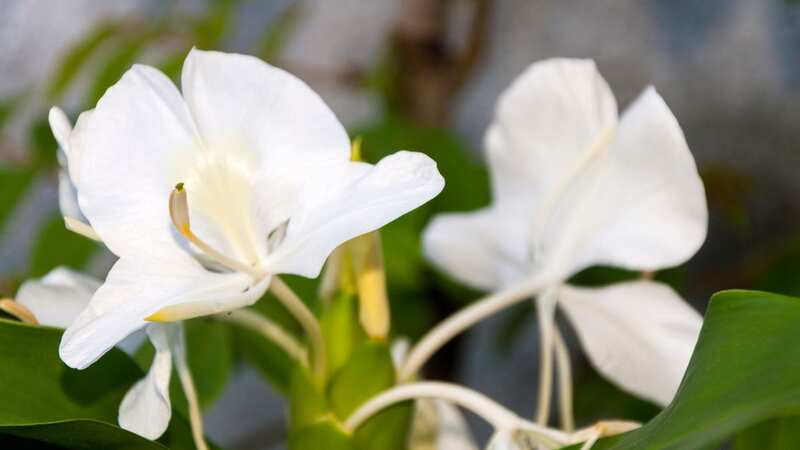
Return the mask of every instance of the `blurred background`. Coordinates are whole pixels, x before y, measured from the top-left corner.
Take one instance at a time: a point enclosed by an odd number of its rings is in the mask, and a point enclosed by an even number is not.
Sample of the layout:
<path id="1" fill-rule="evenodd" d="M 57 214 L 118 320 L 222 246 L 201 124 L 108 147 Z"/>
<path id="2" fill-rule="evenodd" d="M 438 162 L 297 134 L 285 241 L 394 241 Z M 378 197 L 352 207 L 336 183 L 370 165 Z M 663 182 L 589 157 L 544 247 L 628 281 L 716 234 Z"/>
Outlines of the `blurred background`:
<path id="1" fill-rule="evenodd" d="M 481 295 L 464 289 L 425 263 L 419 249 L 419 233 L 432 214 L 440 211 L 473 209 L 489 203 L 489 193 L 481 143 L 498 95 L 529 63 L 554 56 L 594 58 L 624 108 L 647 84 L 654 84 L 678 117 L 705 181 L 711 214 L 709 237 L 699 254 L 686 265 L 655 275 L 676 287 L 701 313 L 711 293 L 728 288 L 754 288 L 800 295 L 800 107 L 800 2 L 785 0 L 601 0 L 578 2 L 535 0 L 334 0 L 303 1 L 200 0 L 168 2 L 152 0 L 91 1 L 4 0 L 0 6 L 0 294 L 12 296 L 20 282 L 64 263 L 102 277 L 115 258 L 98 246 L 64 230 L 58 210 L 56 147 L 45 118 L 50 105 L 61 105 L 72 118 L 92 105 L 135 61 L 155 65 L 175 79 L 191 46 L 254 54 L 301 77 L 321 94 L 354 136 L 363 136 L 365 158 L 373 161 L 400 148 L 424 151 L 436 160 L 448 183 L 444 193 L 430 204 L 388 226 L 383 232 L 395 335 L 417 338 L 438 320 Z M 529 304 L 489 320 L 449 346 L 429 365 L 430 378 L 457 380 L 486 393 L 518 412 L 532 417 L 536 403 L 537 351 L 535 312 Z M 230 449 L 279 449 L 285 436 L 281 378 L 270 367 L 275 361 L 251 361 L 235 336 L 228 336 L 232 350 L 222 358 L 232 369 L 220 375 L 228 381 L 207 405 L 206 423 L 213 440 Z M 658 409 L 624 394 L 603 380 L 587 365 L 566 322 L 560 321 L 572 346 L 577 390 L 575 408 L 579 425 L 610 416 L 647 421 Z M 637 275 L 595 267 L 577 276 L 575 283 L 596 285 Z M 472 419 L 476 435 L 484 440 L 489 427 Z M 300 290 L 314 296 L 313 282 L 294 280 Z"/>

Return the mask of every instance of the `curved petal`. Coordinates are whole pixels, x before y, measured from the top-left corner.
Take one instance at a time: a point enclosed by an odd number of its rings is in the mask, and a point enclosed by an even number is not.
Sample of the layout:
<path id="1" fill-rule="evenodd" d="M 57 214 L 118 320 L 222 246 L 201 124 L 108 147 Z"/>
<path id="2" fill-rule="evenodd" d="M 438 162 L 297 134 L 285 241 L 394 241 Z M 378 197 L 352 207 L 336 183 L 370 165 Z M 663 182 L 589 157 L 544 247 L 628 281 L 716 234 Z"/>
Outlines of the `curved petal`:
<path id="1" fill-rule="evenodd" d="M 580 288 L 565 286 L 561 289 L 559 303 L 577 332 L 590 361 L 597 370 L 623 389 L 664 406 L 671 401 L 682 379 L 697 340 L 702 323 L 702 317 L 668 286 L 650 281 L 634 281 L 597 289 Z"/>
<path id="2" fill-rule="evenodd" d="M 494 290 L 517 280 L 526 274 L 529 250 L 524 243 L 528 241 L 528 227 L 526 222 L 519 220 L 509 208 L 501 209 L 501 204 L 474 212 L 438 214 L 426 227 L 423 234 L 423 250 L 426 257 L 453 277 L 472 287 L 485 290 Z"/>
<path id="3" fill-rule="evenodd" d="M 614 128 L 618 121 L 616 102 L 608 85 L 599 73 L 593 61 L 572 59 L 550 59 L 533 64 L 511 84 L 501 96 L 498 102 L 495 119 L 488 131 L 485 141 L 489 159 L 494 193 L 498 201 L 522 196 L 532 205 L 543 202 L 549 191 L 565 178 L 608 130 Z"/>
<path id="4" fill-rule="evenodd" d="M 346 241 L 367 232 L 375 230 L 432 199 L 443 189 L 444 181 L 437 169 L 434 161 L 420 153 L 402 151 L 386 157 L 374 166 L 362 163 L 349 163 L 336 171 L 330 171 L 323 180 L 318 180 L 313 189 L 306 190 L 298 201 L 298 210 L 290 219 L 285 237 L 268 259 L 265 268 L 271 273 L 291 273 L 313 278 L 318 275 L 325 260 L 334 248 Z"/>
<path id="5" fill-rule="evenodd" d="M 329 164 L 347 162 L 350 158 L 350 142 L 346 132 L 333 113 L 318 95 L 301 80 L 291 74 L 251 56 L 193 49 L 186 58 L 182 73 L 182 91 L 206 146 L 213 148 L 234 148 L 249 155 L 248 159 L 258 174 L 255 189 L 268 231 L 288 219 L 293 200 L 303 186 L 314 181 Z"/>
<path id="6" fill-rule="evenodd" d="M 69 139 L 72 132 L 72 127 L 70 122 L 65 113 L 59 108 L 54 106 L 49 110 L 48 121 L 54 136 L 61 150 L 67 154 L 69 151 Z"/>
<path id="7" fill-rule="evenodd" d="M 446 401 L 426 399 L 420 399 L 415 402 L 415 411 L 409 441 L 409 450 L 476 450 L 477 447 L 473 439 L 466 421 L 459 409 Z"/>
<path id="8" fill-rule="evenodd" d="M 172 348 L 182 343 L 178 335 L 181 331 L 181 323 L 174 324 L 152 324 L 147 327 L 147 333 L 155 349 L 154 359 L 146 376 L 132 387 L 126 394 L 119 407 L 118 422 L 122 428 L 152 440 L 158 439 L 167 429 L 171 416 L 171 406 L 169 392 L 169 387 L 172 369 L 172 353 L 180 350 Z"/>
<path id="9" fill-rule="evenodd" d="M 75 147 L 76 140 L 81 140 L 80 157 L 75 161 L 70 157 L 70 175 L 78 190 L 80 207 L 96 232 L 112 252 L 121 257 L 168 254 L 182 251 L 174 237 L 167 206 L 169 196 L 177 180 L 175 174 L 178 154 L 196 147 L 197 141 L 192 120 L 179 92 L 167 77 L 154 68 L 137 65 L 126 72 L 121 79 L 105 93 L 92 113 L 75 127 L 82 130 L 80 136 L 73 136 L 70 146 Z"/>
<path id="10" fill-rule="evenodd" d="M 591 265 L 604 264 L 636 270 L 655 270 L 683 263 L 697 251 L 705 239 L 708 217 L 704 188 L 695 164 L 677 120 L 654 89 L 649 88 L 637 99 L 623 116 L 615 141 L 607 154 L 601 156 L 587 168 L 560 199 L 541 237 L 552 266 L 558 267 L 567 276 Z"/>
<path id="11" fill-rule="evenodd" d="M 29 280 L 23 283 L 17 293 L 16 300 L 31 311 L 41 324 L 61 328 L 67 328 L 88 304 L 92 296 L 100 285 L 99 281 L 65 267 L 58 267 L 39 280 Z"/>
<path id="12" fill-rule="evenodd" d="M 59 170 L 59 177 L 58 191 L 59 195 L 59 208 L 62 216 L 74 218 L 84 223 L 85 219 L 78 204 L 77 191 L 65 170 Z"/>
<path id="13" fill-rule="evenodd" d="M 129 334 L 147 324 L 145 318 L 168 306 L 196 302 L 214 302 L 218 304 L 237 303 L 240 297 L 250 295 L 251 277 L 237 273 L 213 273 L 205 270 L 187 255 L 180 255 L 181 259 L 163 260 L 121 258 L 112 268 L 105 283 L 98 289 L 88 306 L 64 333 L 59 350 L 62 360 L 71 367 L 81 369 L 91 364 Z"/>

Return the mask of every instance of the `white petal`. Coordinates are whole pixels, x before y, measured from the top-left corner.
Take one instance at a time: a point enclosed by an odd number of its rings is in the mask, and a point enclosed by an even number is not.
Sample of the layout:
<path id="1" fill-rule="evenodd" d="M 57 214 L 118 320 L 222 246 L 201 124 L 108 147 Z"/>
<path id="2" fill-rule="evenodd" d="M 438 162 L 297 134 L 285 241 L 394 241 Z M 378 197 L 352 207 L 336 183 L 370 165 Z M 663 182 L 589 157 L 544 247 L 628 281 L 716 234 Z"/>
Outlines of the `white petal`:
<path id="1" fill-rule="evenodd" d="M 193 49 L 185 61 L 182 76 L 182 90 L 205 143 L 213 152 L 221 148 L 248 154 L 251 167 L 256 173 L 254 190 L 259 199 L 260 212 L 265 216 L 261 220 L 270 231 L 288 218 L 299 189 L 318 178 L 329 164 L 350 161 L 350 142 L 346 132 L 333 113 L 318 95 L 301 80 L 291 74 L 251 56 Z"/>
<path id="2" fill-rule="evenodd" d="M 423 235 L 423 249 L 427 258 L 461 282 L 478 289 L 493 290 L 518 280 L 525 275 L 528 262 L 529 249 L 525 244 L 528 240 L 529 229 L 527 222 L 514 215 L 510 208 L 502 208 L 503 204 L 496 205 L 471 213 L 449 213 L 437 215 L 426 228 Z"/>
<path id="3" fill-rule="evenodd" d="M 66 156 L 67 158 L 66 165 L 62 163 L 62 168 L 66 168 L 68 174 L 73 185 L 77 186 L 80 162 L 86 140 L 86 133 L 91 116 L 95 110 L 91 109 L 81 113 L 78 118 L 72 132 L 69 137 L 69 152 Z"/>
<path id="4" fill-rule="evenodd" d="M 77 191 L 65 170 L 59 170 L 59 183 L 58 187 L 59 193 L 59 206 L 62 216 L 70 217 L 82 222 L 86 220 L 81 211 L 78 202 Z"/>
<path id="5" fill-rule="evenodd" d="M 67 328 L 88 304 L 92 296 L 99 286 L 99 281 L 64 267 L 58 267 L 39 280 L 31 280 L 24 282 L 17 292 L 16 299 L 19 303 L 31 310 L 41 324 L 56 327 Z"/>
<path id="6" fill-rule="evenodd" d="M 202 302 L 213 302 L 221 306 L 232 305 L 240 306 L 253 302 L 249 276 L 237 273 L 224 274 L 208 272 L 188 256 L 180 255 L 184 260 L 161 261 L 151 258 L 140 260 L 121 258 L 112 268 L 106 281 L 93 296 L 89 305 L 65 332 L 60 345 L 60 356 L 67 365 L 74 368 L 83 369 L 92 363 L 125 337 L 148 323 L 145 318 L 166 307 L 185 303 Z M 241 297 L 247 297 L 248 302 L 242 302 Z"/>
<path id="7" fill-rule="evenodd" d="M 650 87 L 634 103 L 623 116 L 615 141 L 609 151 L 587 167 L 559 200 L 540 239 L 546 249 L 551 264 L 568 275 L 588 266 L 602 264 L 638 270 L 655 270 L 683 263 L 695 253 L 705 240 L 708 216 L 704 189 L 692 156 L 679 125 L 662 98 Z"/>
<path id="8" fill-rule="evenodd" d="M 155 349 L 154 358 L 146 377 L 135 384 L 125 395 L 119 409 L 118 421 L 122 428 L 152 440 L 158 439 L 167 429 L 171 416 L 171 406 L 169 392 L 169 386 L 172 369 L 172 353 L 179 350 L 171 348 L 177 345 L 181 345 L 181 340 L 178 335 L 181 331 L 181 323 L 175 324 L 152 324 L 147 327 L 147 333 Z"/>
<path id="9" fill-rule="evenodd" d="M 588 289 L 565 286 L 561 289 L 560 304 L 576 331 L 594 367 L 622 389 L 664 406 L 672 400 L 687 367 L 702 325 L 702 317 L 668 286 L 650 281 L 634 281 L 597 289 Z"/>
<path id="10" fill-rule="evenodd" d="M 179 92 L 167 77 L 154 68 L 136 65 L 126 73 L 121 80 L 107 90 L 92 113 L 75 127 L 82 128 L 80 158 L 74 163 L 70 157 L 70 175 L 78 188 L 80 208 L 109 249 L 120 257 L 132 257 L 182 252 L 173 234 L 167 208 L 169 195 L 178 180 L 176 174 L 180 170 L 178 156 L 183 152 L 196 150 L 197 139 L 192 120 Z"/>
<path id="11" fill-rule="evenodd" d="M 53 134 L 61 150 L 67 154 L 69 151 L 69 140 L 72 129 L 71 124 L 64 111 L 57 107 L 52 107 L 49 112 L 48 119 Z"/>
<path id="12" fill-rule="evenodd" d="M 533 64 L 510 85 L 499 99 L 495 119 L 486 136 L 486 143 L 495 197 L 499 200 L 524 196 L 531 206 L 544 202 L 548 192 L 561 182 L 607 131 L 615 127 L 618 120 L 616 102 L 610 89 L 591 60 L 551 59 Z"/>
<path id="13" fill-rule="evenodd" d="M 267 262 L 267 269 L 272 273 L 291 273 L 313 278 L 318 275 L 325 260 L 332 250 L 343 242 L 370 231 L 377 229 L 430 200 L 442 190 L 445 182 L 436 168 L 435 162 L 423 154 L 403 151 L 386 157 L 374 166 L 362 163 L 349 163 L 338 171 L 331 171 L 325 178 L 316 181 L 313 189 L 308 189 L 298 201 L 298 209 L 289 222 L 285 238 L 277 247 Z"/>
<path id="14" fill-rule="evenodd" d="M 466 421 L 464 417 L 458 408 L 445 401 L 440 400 L 420 399 L 415 402 L 415 411 L 409 444 L 409 450 L 473 450 L 477 449 Z"/>

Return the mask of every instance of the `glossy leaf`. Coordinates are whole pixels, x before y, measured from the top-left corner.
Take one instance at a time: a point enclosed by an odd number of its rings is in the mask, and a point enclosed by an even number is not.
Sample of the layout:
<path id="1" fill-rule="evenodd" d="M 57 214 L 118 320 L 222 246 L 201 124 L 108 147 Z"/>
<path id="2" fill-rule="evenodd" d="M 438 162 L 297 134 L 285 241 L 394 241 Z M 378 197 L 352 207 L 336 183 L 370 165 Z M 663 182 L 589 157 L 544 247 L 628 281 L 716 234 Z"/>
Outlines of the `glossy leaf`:
<path id="1" fill-rule="evenodd" d="M 58 347 L 63 331 L 53 328 L 27 325 L 8 320 L 0 319 L 0 364 L 0 448 L 30 448 L 93 449 L 99 448 L 122 449 L 160 449 L 166 447 L 143 439 L 116 426 L 119 404 L 130 386 L 142 377 L 143 373 L 133 360 L 120 350 L 113 349 L 93 365 L 82 371 L 73 370 L 64 365 L 58 357 Z M 179 415 L 174 415 L 170 427 L 161 440 L 173 449 L 193 449 L 188 423 Z"/>
<path id="2" fill-rule="evenodd" d="M 652 420 L 641 428 L 617 438 L 599 442 L 595 449 L 631 450 L 652 449 L 703 449 L 718 446 L 738 432 L 759 423 L 800 412 L 800 347 L 796 346 L 800 338 L 800 299 L 757 291 L 724 291 L 712 297 L 698 343 L 683 381 L 673 402 Z"/>
<path id="3" fill-rule="evenodd" d="M 337 373 L 348 361 L 356 344 L 364 339 L 364 333 L 358 322 L 358 305 L 356 299 L 351 295 L 341 294 L 334 299 L 321 319 L 321 324 L 325 337 L 328 365 L 328 373 Z"/>

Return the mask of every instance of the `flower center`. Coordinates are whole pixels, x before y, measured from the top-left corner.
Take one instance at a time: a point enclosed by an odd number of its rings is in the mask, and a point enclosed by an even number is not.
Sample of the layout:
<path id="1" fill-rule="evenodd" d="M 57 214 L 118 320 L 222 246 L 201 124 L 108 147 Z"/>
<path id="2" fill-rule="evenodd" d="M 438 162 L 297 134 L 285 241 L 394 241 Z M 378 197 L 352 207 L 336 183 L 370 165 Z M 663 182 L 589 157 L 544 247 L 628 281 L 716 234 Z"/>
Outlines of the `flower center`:
<path id="1" fill-rule="evenodd" d="M 246 273 L 257 279 L 263 278 L 266 274 L 252 265 L 251 265 L 230 257 L 224 254 L 197 236 L 192 230 L 188 202 L 188 195 L 183 182 L 176 185 L 169 198 L 169 209 L 170 217 L 176 229 L 183 236 L 207 257 L 216 262 L 232 270 Z"/>

